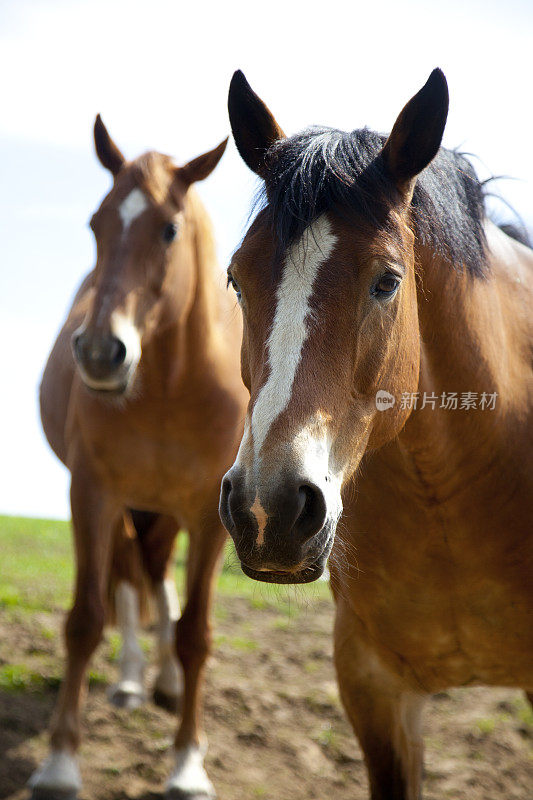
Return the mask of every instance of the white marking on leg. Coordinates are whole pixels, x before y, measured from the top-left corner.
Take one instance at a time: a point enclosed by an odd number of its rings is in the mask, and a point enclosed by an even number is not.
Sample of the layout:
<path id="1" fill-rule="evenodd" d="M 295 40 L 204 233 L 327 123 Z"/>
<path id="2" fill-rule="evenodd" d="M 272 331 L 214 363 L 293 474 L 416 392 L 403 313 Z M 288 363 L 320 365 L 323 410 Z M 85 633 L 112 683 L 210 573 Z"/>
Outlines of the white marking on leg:
<path id="1" fill-rule="evenodd" d="M 190 745 L 176 752 L 175 766 L 167 783 L 166 789 L 168 793 L 174 789 L 179 790 L 184 793 L 197 794 L 204 794 L 210 798 L 215 798 L 215 790 L 207 774 L 203 765 L 203 759 L 207 748 L 201 748 L 194 745 Z"/>
<path id="2" fill-rule="evenodd" d="M 67 751 L 61 751 L 53 750 L 47 758 L 33 774 L 30 778 L 28 782 L 29 787 L 33 789 L 52 790 L 77 793 L 82 787 L 81 777 L 76 759 L 74 755 Z"/>
<path id="3" fill-rule="evenodd" d="M 183 684 L 181 671 L 177 661 L 175 646 L 175 626 L 180 614 L 180 605 L 174 580 L 167 578 L 157 586 L 155 592 L 159 615 L 158 640 L 159 672 L 155 682 L 155 688 L 169 696 L 178 697 L 182 695 Z"/>
<path id="4" fill-rule="evenodd" d="M 265 529 L 268 517 L 260 501 L 258 493 L 250 509 L 251 513 L 255 516 L 258 527 L 258 535 L 256 541 L 257 547 L 261 547 L 264 542 L 264 537 Z"/>
<path id="5" fill-rule="evenodd" d="M 148 208 L 148 200 L 142 191 L 138 188 L 134 188 L 126 197 L 119 206 L 118 210 L 123 226 L 123 234 L 127 232 L 128 228 L 135 219 Z"/>
<path id="6" fill-rule="evenodd" d="M 274 321 L 267 343 L 270 372 L 268 379 L 260 391 L 253 409 L 251 424 L 254 442 L 255 457 L 257 458 L 272 424 L 289 403 L 295 376 L 300 360 L 303 347 L 309 331 L 310 313 L 309 301 L 312 295 L 314 282 L 320 266 L 329 258 L 336 241 L 327 217 L 322 216 L 306 230 L 299 241 L 291 247 L 286 257 L 283 274 L 277 293 L 277 303 Z"/>
<path id="7" fill-rule="evenodd" d="M 120 673 L 120 679 L 110 690 L 110 696 L 120 693 L 136 695 L 144 699 L 143 677 L 145 661 L 144 656 L 137 639 L 139 624 L 139 601 L 137 592 L 133 586 L 122 580 L 117 586 L 115 593 L 115 600 L 117 620 L 117 624 L 123 640 L 119 659 Z"/>

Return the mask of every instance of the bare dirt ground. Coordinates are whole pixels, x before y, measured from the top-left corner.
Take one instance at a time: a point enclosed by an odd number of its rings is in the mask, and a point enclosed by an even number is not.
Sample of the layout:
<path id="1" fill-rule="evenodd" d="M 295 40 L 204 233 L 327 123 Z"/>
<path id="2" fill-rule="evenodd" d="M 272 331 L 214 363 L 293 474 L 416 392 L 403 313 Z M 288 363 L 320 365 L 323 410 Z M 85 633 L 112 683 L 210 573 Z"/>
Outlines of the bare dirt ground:
<path id="1" fill-rule="evenodd" d="M 246 598 L 220 598 L 216 615 L 217 648 L 208 671 L 205 726 L 209 737 L 208 770 L 222 800 L 325 800 L 367 800 L 367 781 L 360 751 L 340 707 L 331 658 L 332 603 L 322 599 L 282 614 L 273 603 L 261 608 Z M 475 689 L 445 692 L 433 699 L 425 718 L 426 767 L 425 800 L 530 800 L 533 796 L 533 731 L 531 711 L 520 691 Z M 170 768 L 169 749 L 176 719 L 151 705 L 130 713 L 112 708 L 106 700 L 106 681 L 112 683 L 116 674 L 116 642 L 111 635 L 95 656 L 86 711 L 80 761 L 84 784 L 81 800 L 157 800 Z M 26 797 L 25 782 L 46 751 L 46 730 L 55 699 L 61 666 L 60 612 L 20 614 L 12 610 L 7 614 L 0 613 L 0 665 L 12 680 L 0 693 L 0 798 L 19 800 Z M 23 664 L 23 668 L 8 671 L 8 664 Z"/>

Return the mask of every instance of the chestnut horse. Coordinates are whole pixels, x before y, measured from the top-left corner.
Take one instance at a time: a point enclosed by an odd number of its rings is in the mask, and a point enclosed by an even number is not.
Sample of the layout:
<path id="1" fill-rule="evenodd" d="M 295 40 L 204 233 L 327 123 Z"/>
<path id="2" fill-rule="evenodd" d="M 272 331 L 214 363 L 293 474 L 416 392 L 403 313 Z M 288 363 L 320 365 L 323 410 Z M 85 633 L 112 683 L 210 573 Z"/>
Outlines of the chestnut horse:
<path id="1" fill-rule="evenodd" d="M 242 375 L 251 395 L 239 456 L 222 483 L 220 510 L 247 575 L 277 584 L 312 581 L 322 574 L 328 555 L 336 604 L 335 661 L 342 700 L 364 752 L 373 800 L 415 800 L 421 793 L 422 760 L 421 713 L 428 696 L 449 686 L 502 685 L 533 690 L 533 550 L 532 331 L 533 252 L 501 231 L 486 218 L 482 187 L 465 158 L 440 147 L 448 110 L 447 83 L 437 69 L 401 112 L 388 139 L 367 129 L 350 132 L 315 127 L 289 139 L 240 72 L 234 75 L 229 94 L 230 119 L 238 150 L 248 166 L 264 180 L 264 203 L 227 271 L 243 309 Z"/>
<path id="2" fill-rule="evenodd" d="M 154 693 L 157 701 L 173 707 L 181 688 L 175 652 L 185 675 L 181 721 L 175 740 L 176 762 L 166 790 L 168 798 L 205 798 L 215 793 L 203 767 L 204 742 L 200 727 L 203 673 L 211 642 L 209 615 L 214 581 L 226 534 L 217 514 L 220 479 L 236 454 L 248 395 L 240 379 L 238 348 L 242 327 L 235 300 L 229 297 L 217 266 L 210 220 L 191 184 L 208 176 L 220 160 L 227 142 L 180 168 L 168 157 L 152 151 L 127 163 L 98 116 L 94 130 L 97 156 L 114 177 L 113 186 L 90 222 L 97 242 L 97 264 L 82 285 L 46 366 L 41 388 L 41 410 L 44 429 L 51 446 L 72 473 L 71 501 L 77 568 L 74 605 L 66 620 L 67 669 L 51 730 L 51 754 L 30 780 L 35 798 L 63 798 L 74 795 L 82 785 L 75 756 L 80 740 L 80 701 L 88 660 L 101 638 L 110 586 L 124 643 L 121 658 L 121 678 L 111 696 L 117 705 L 134 706 L 142 699 L 143 658 L 135 637 L 140 614 L 138 589 L 144 584 L 153 591 L 159 612 L 160 665 Z M 179 527 L 189 531 L 186 606 L 176 626 L 180 608 L 170 570 L 173 544 Z"/>

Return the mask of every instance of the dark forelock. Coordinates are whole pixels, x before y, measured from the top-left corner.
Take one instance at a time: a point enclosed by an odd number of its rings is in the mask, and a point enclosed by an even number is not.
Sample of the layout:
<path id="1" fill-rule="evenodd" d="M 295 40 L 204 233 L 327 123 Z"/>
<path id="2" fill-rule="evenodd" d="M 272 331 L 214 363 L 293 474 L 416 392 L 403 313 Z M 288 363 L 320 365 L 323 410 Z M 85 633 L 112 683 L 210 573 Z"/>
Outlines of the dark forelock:
<path id="1" fill-rule="evenodd" d="M 283 251 L 302 234 L 305 229 L 324 212 L 332 209 L 341 214 L 352 211 L 369 223 L 384 230 L 390 229 L 390 211 L 401 199 L 389 177 L 380 153 L 386 138 L 366 128 L 348 133 L 334 129 L 313 127 L 292 137 L 276 142 L 266 154 L 267 170 L 263 198 L 279 251 Z M 412 221 L 416 237 L 457 268 L 465 268 L 473 275 L 482 276 L 486 266 L 484 230 L 485 208 L 483 189 L 470 162 L 460 153 L 441 148 L 433 161 L 418 177 L 412 201 Z"/>

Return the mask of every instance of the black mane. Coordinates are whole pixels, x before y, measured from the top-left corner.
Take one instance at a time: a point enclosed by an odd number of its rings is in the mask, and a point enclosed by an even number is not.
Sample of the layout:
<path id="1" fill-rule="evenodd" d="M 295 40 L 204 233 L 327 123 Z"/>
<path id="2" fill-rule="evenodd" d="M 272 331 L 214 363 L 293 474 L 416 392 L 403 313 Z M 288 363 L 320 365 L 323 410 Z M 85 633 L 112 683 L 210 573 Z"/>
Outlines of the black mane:
<path id="1" fill-rule="evenodd" d="M 352 209 L 373 224 L 386 230 L 390 227 L 390 207 L 399 197 L 390 179 L 380 153 L 386 138 L 366 128 L 347 133 L 335 129 L 314 127 L 292 137 L 276 142 L 266 154 L 267 174 L 263 195 L 280 251 L 284 251 L 320 215 L 331 208 L 339 212 Z M 412 203 L 412 218 L 416 236 L 458 269 L 464 266 L 472 275 L 481 276 L 486 271 L 484 223 L 486 213 L 483 188 L 470 162 L 460 153 L 441 148 L 433 161 L 418 177 Z"/>

